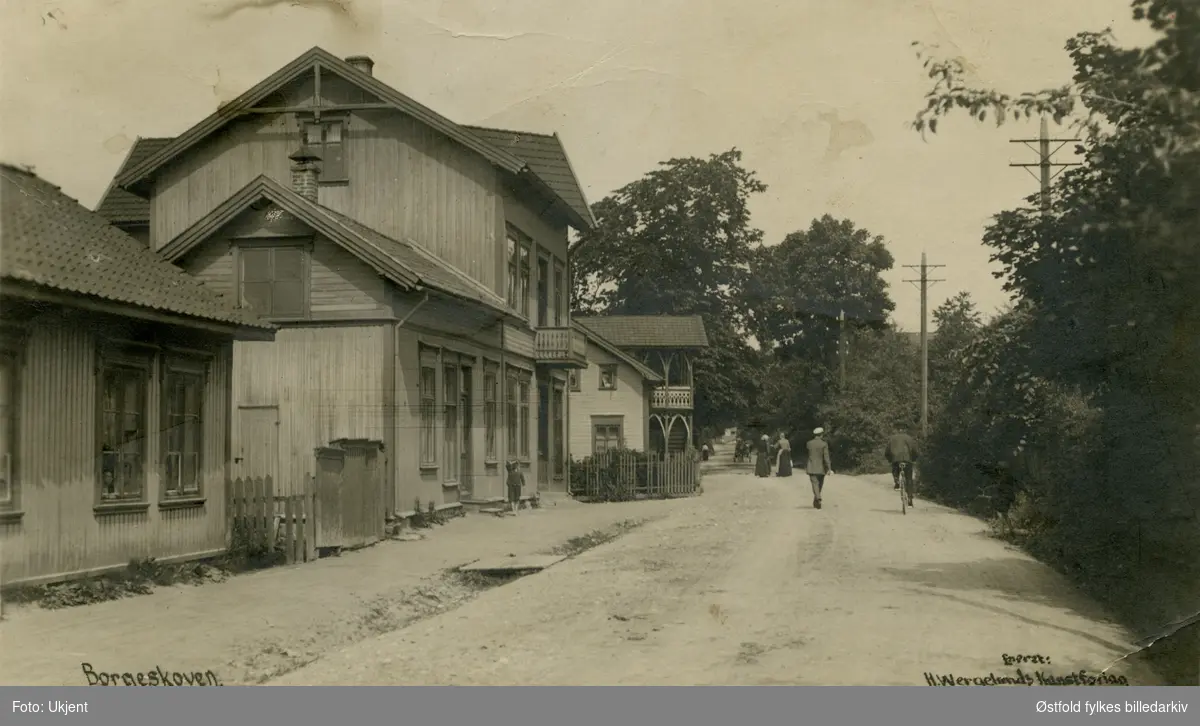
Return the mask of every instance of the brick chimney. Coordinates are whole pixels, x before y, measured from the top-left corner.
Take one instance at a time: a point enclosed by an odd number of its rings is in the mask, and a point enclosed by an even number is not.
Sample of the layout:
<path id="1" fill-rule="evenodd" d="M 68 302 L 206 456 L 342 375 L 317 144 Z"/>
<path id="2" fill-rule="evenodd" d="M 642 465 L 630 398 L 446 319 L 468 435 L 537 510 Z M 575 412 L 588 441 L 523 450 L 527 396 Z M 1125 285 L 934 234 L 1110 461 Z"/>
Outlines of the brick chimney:
<path id="1" fill-rule="evenodd" d="M 373 75 L 373 70 L 374 62 L 370 57 L 361 55 L 359 56 L 353 56 L 345 58 L 346 62 L 354 67 L 358 70 L 368 75 Z"/>
<path id="2" fill-rule="evenodd" d="M 321 166 L 321 158 L 315 151 L 306 145 L 305 145 L 289 156 L 293 163 L 291 167 L 293 191 L 302 196 L 314 202 L 318 202 L 319 177 Z"/>

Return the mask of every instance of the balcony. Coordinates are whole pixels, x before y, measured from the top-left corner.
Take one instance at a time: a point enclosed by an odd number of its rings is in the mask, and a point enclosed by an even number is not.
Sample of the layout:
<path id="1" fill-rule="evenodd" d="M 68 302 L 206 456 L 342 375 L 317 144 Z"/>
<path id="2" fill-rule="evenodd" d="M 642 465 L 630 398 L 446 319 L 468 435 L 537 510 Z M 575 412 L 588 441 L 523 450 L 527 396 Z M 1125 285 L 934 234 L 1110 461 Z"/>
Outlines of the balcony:
<path id="1" fill-rule="evenodd" d="M 651 408 L 657 410 L 693 410 L 694 404 L 693 389 L 689 386 L 668 386 L 653 389 L 651 399 Z"/>
<path id="2" fill-rule="evenodd" d="M 585 336 L 576 330 L 569 328 L 541 328 L 536 331 L 535 344 L 535 359 L 538 364 L 555 367 L 572 368 L 586 368 L 588 364 L 587 357 L 587 341 Z"/>

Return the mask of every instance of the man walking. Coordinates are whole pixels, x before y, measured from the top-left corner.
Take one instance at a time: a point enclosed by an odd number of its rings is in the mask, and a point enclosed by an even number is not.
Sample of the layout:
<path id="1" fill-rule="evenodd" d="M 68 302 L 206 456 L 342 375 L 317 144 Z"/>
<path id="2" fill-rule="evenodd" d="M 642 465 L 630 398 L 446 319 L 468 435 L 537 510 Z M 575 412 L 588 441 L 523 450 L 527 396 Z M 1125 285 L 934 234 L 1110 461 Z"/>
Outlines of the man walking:
<path id="1" fill-rule="evenodd" d="M 823 437 L 824 433 L 823 428 L 819 427 L 813 431 L 814 437 L 806 443 L 807 457 L 806 471 L 809 476 L 814 496 L 813 505 L 815 509 L 822 509 L 822 490 L 825 477 L 834 473 L 832 469 L 829 446 Z"/>
<path id="2" fill-rule="evenodd" d="M 899 490 L 903 478 L 908 505 L 913 507 L 913 464 L 917 459 L 919 454 L 917 444 L 914 438 L 906 432 L 897 432 L 887 439 L 885 451 L 885 457 L 891 464 L 895 490 Z"/>

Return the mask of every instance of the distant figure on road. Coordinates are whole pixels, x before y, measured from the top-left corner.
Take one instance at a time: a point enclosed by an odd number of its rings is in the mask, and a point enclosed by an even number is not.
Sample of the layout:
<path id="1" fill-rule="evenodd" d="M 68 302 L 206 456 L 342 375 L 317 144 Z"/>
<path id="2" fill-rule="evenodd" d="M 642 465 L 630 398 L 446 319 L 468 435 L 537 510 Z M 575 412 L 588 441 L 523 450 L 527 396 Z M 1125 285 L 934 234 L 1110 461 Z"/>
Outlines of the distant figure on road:
<path id="1" fill-rule="evenodd" d="M 906 494 L 909 506 L 913 506 L 913 463 L 919 458 L 918 446 L 914 438 L 906 432 L 897 432 L 887 439 L 885 451 L 885 457 L 891 464 L 894 483 L 894 489 L 899 490 L 901 485 L 901 477 L 903 476 Z"/>
<path id="2" fill-rule="evenodd" d="M 704 443 L 701 448 L 701 460 L 706 462 L 709 458 L 710 454 L 710 449 L 708 443 Z"/>
<path id="3" fill-rule="evenodd" d="M 767 434 L 763 434 L 760 439 L 757 446 L 755 466 L 755 474 L 759 477 L 769 477 L 770 473 L 770 451 L 769 438 Z"/>
<path id="4" fill-rule="evenodd" d="M 785 434 L 781 432 L 777 444 L 778 453 L 777 474 L 780 477 L 790 477 L 792 474 L 792 455 L 790 443 Z"/>
<path id="5" fill-rule="evenodd" d="M 809 476 L 814 496 L 813 507 L 819 510 L 822 506 L 822 490 L 825 477 L 834 473 L 832 469 L 829 446 L 823 437 L 825 429 L 818 427 L 813 431 L 814 437 L 806 443 L 808 461 L 807 459 L 806 470 Z"/>

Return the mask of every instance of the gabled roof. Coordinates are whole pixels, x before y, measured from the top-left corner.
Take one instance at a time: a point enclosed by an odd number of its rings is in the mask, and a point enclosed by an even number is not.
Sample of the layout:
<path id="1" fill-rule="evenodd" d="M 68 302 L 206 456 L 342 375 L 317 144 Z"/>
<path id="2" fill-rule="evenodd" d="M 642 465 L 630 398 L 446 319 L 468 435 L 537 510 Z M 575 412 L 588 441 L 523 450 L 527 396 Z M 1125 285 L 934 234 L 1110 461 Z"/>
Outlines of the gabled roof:
<path id="1" fill-rule="evenodd" d="M 171 142 L 172 138 L 137 138 L 128 153 L 116 175 L 94 210 L 114 224 L 135 224 L 148 223 L 150 218 L 150 204 L 148 200 L 124 189 L 117 185 L 116 178 L 126 171 L 143 162 Z"/>
<path id="2" fill-rule="evenodd" d="M 164 165 L 240 116 L 245 112 L 318 66 L 333 72 L 449 137 L 486 158 L 494 164 L 513 173 L 518 173 L 526 166 L 520 159 L 487 144 L 455 123 L 431 110 L 319 47 L 314 47 L 228 103 L 223 105 L 214 113 L 174 139 L 163 148 L 118 177 L 118 184 L 127 188 L 146 180 Z"/>
<path id="3" fill-rule="evenodd" d="M 577 200 L 560 195 L 555 184 L 537 174 L 526 160 L 485 140 L 465 127 L 457 124 L 321 48 L 314 47 L 228 103 L 221 106 L 216 112 L 139 161 L 130 164 L 118 174 L 114 184 L 136 193 L 145 193 L 140 187 L 162 167 L 286 86 L 317 67 L 332 72 L 402 112 L 414 118 L 487 159 L 492 164 L 511 174 L 530 180 L 535 186 L 543 187 L 562 204 L 572 223 L 583 228 L 595 225 L 590 213 L 582 214 Z"/>
<path id="4" fill-rule="evenodd" d="M 709 344 L 703 320 L 699 315 L 681 316 L 659 315 L 601 315 L 597 316 L 577 316 L 573 318 L 590 331 L 607 339 L 621 348 L 706 348 Z"/>
<path id="5" fill-rule="evenodd" d="M 567 203 L 585 220 L 594 227 L 596 223 L 585 197 L 580 183 L 570 163 L 565 148 L 557 134 L 547 135 L 521 131 L 472 126 L 464 127 L 496 147 L 509 151 L 526 162 L 534 173 L 545 182 L 550 189 Z"/>
<path id="6" fill-rule="evenodd" d="M 631 366 L 647 380 L 657 383 L 664 381 L 663 376 L 631 356 L 607 339 L 582 325 L 576 321 L 572 321 L 573 327 L 588 338 L 592 343 Z"/>
<path id="7" fill-rule="evenodd" d="M 255 203 L 266 199 L 293 215 L 370 266 L 379 274 L 402 288 L 417 290 L 427 288 L 454 297 L 481 304 L 505 315 L 512 315 L 504 301 L 487 288 L 415 245 L 391 238 L 298 194 L 266 176 L 259 176 L 162 248 L 160 254 L 171 263 L 177 261 Z"/>
<path id="8" fill-rule="evenodd" d="M 141 244 L 31 171 L 0 164 L 0 222 L 3 234 L 3 247 L 0 253 L 0 275 L 4 280 L 175 315 L 234 326 L 271 330 L 275 327 L 247 311 L 241 310 Z"/>

